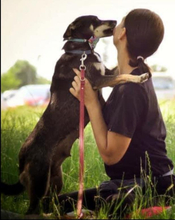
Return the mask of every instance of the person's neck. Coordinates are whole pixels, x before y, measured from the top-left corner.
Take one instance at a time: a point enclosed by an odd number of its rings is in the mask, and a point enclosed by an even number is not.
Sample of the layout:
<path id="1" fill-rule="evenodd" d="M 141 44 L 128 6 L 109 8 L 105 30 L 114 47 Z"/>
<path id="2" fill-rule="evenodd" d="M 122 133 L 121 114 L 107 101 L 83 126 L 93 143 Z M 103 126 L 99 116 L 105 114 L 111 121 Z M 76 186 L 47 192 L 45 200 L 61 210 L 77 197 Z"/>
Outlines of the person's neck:
<path id="1" fill-rule="evenodd" d="M 129 65 L 129 61 L 130 59 L 128 53 L 126 51 L 122 50 L 123 51 L 118 51 L 118 64 L 119 74 L 129 74 L 136 68 L 134 68 Z"/>

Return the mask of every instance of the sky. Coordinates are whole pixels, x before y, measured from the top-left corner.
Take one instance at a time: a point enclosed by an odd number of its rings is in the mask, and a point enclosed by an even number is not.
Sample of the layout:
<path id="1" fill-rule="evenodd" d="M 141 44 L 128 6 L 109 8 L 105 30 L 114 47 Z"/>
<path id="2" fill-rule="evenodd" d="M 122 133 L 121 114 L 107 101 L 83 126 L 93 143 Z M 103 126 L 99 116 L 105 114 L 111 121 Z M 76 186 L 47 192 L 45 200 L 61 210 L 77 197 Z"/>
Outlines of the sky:
<path id="1" fill-rule="evenodd" d="M 175 0 L 1 0 L 1 74 L 6 72 L 9 68 L 13 66 L 17 60 L 26 60 L 31 64 L 36 67 L 38 75 L 42 76 L 50 80 L 53 75 L 56 62 L 64 52 L 62 48 L 64 44 L 63 39 L 63 35 L 68 25 L 79 16 L 86 15 L 95 15 L 102 19 L 113 19 L 120 23 L 121 19 L 131 10 L 135 8 L 147 8 L 157 13 L 162 18 L 165 28 L 165 35 L 163 41 L 158 50 L 153 56 L 147 59 L 148 65 L 154 65 L 154 64 L 166 67 L 171 75 L 175 78 L 175 70 L 174 66 L 175 58 L 174 54 L 175 48 L 174 42 L 175 38 L 174 24 L 175 18 Z M 103 59 L 103 54 L 106 53 L 107 59 L 104 63 L 109 69 L 117 65 L 117 53 L 113 43 L 112 36 L 104 39 L 108 43 L 108 47 L 106 48 L 103 40 L 100 40 L 95 50 L 97 52 L 102 55 L 102 61 Z"/>

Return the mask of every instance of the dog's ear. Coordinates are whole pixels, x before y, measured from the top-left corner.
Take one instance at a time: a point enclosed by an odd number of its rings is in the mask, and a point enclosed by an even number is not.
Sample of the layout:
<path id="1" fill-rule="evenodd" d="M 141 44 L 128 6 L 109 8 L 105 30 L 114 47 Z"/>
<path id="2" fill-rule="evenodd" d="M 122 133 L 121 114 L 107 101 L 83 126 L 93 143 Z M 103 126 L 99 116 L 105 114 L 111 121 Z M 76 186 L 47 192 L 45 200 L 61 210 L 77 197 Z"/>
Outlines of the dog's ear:
<path id="1" fill-rule="evenodd" d="M 72 36 L 72 32 L 75 28 L 75 27 L 74 23 L 71 23 L 68 27 L 63 36 L 64 39 L 67 39 Z"/>

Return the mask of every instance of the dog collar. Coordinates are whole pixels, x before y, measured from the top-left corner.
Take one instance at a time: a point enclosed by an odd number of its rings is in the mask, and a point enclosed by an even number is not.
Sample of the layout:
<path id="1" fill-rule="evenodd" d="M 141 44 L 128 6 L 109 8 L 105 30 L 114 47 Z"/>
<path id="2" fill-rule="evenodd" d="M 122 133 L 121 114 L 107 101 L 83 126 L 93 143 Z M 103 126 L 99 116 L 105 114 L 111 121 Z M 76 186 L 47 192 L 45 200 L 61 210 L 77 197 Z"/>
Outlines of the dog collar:
<path id="1" fill-rule="evenodd" d="M 89 44 L 92 50 L 93 49 L 95 48 L 97 43 L 98 43 L 99 39 L 100 38 L 94 37 L 92 36 L 88 41 Z"/>
<path id="2" fill-rule="evenodd" d="M 80 39 L 76 38 L 70 39 L 67 41 L 80 42 L 88 42 L 91 49 L 94 49 L 95 48 L 97 43 L 98 43 L 99 39 L 99 38 L 92 36 L 91 37 L 89 40 L 85 39 Z"/>
<path id="3" fill-rule="evenodd" d="M 73 50 L 69 51 L 64 51 L 67 53 L 77 54 L 81 54 L 85 53 L 88 54 L 92 54 L 92 51 L 90 50 L 85 51 L 81 50 Z"/>

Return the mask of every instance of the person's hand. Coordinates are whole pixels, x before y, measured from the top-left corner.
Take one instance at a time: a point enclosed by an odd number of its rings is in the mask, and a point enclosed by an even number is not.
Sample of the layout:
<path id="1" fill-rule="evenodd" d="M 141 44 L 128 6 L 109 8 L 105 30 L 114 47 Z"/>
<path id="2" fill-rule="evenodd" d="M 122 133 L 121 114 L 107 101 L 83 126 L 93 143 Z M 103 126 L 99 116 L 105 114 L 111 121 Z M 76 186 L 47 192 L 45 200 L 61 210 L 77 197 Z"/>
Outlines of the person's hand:
<path id="1" fill-rule="evenodd" d="M 84 100 L 85 106 L 88 107 L 92 105 L 93 104 L 98 101 L 97 92 L 93 90 L 93 89 L 89 81 L 85 77 L 85 83 Z M 72 87 L 70 89 L 70 93 L 74 96 L 79 100 L 80 100 L 80 91 L 81 79 L 80 81 L 81 76 L 81 72 L 77 69 L 73 69 L 73 70 L 76 74 L 75 78 L 74 76 L 74 81 L 72 83 Z"/>

